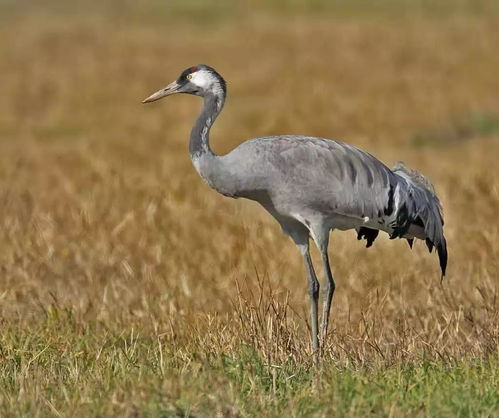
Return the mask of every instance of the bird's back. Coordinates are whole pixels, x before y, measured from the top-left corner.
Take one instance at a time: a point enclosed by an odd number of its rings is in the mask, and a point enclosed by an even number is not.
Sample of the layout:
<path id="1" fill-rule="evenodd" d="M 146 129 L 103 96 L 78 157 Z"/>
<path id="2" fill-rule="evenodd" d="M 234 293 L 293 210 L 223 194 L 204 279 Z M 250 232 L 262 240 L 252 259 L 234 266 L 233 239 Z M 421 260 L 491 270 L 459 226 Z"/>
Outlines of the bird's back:
<path id="1" fill-rule="evenodd" d="M 375 218 L 378 210 L 383 208 L 390 185 L 394 180 L 394 175 L 391 170 L 373 156 L 357 148 L 341 142 L 321 138 L 301 136 L 275 136 L 252 139 L 242 144 L 226 156 L 240 173 L 238 194 L 243 197 L 251 198 L 257 192 L 264 190 L 269 194 L 278 209 L 287 212 L 303 209 L 319 212 L 327 216 L 334 213 L 353 216 Z"/>

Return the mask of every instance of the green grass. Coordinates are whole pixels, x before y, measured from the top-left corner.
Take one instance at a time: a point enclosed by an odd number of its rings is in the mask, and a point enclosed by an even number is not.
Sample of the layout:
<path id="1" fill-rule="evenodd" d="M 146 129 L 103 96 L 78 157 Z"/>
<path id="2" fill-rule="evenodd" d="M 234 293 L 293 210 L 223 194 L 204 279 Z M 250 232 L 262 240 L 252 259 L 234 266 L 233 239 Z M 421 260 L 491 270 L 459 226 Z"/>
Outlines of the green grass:
<path id="1" fill-rule="evenodd" d="M 324 360 L 319 367 L 290 360 L 280 364 L 268 364 L 250 347 L 242 344 L 239 351 L 218 355 L 184 346 L 166 338 L 161 334 L 144 336 L 132 329 L 113 331 L 96 322 L 81 322 L 74 319 L 70 311 L 50 308 L 45 311 L 46 320 L 28 327 L 3 329 L 0 338 L 0 415 L 50 416 L 65 415 L 70 411 L 73 416 L 213 416 L 216 410 L 224 416 L 332 416 L 409 416 L 492 416 L 499 411 L 497 384 L 499 377 L 499 360 L 496 354 L 472 360 L 447 358 L 440 361 L 425 359 L 423 352 L 419 361 L 388 366 L 382 362 L 355 366 Z"/>
<path id="2" fill-rule="evenodd" d="M 475 113 L 453 121 L 446 126 L 441 126 L 437 128 L 423 130 L 413 135 L 411 141 L 412 144 L 417 147 L 430 146 L 445 146 L 455 142 L 464 141 L 472 139 L 495 137 L 499 134 L 499 115 L 492 112 L 483 112 L 479 113 Z"/>

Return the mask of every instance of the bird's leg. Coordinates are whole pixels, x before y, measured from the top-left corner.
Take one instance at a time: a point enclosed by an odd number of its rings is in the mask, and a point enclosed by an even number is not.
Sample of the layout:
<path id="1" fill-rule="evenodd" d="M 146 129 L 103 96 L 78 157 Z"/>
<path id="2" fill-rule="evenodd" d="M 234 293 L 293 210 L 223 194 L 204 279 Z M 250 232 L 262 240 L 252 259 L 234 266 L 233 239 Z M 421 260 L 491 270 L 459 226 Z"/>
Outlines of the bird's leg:
<path id="1" fill-rule="evenodd" d="M 333 276 L 331 271 L 327 249 L 327 247 L 321 251 L 322 255 L 322 259 L 324 268 L 324 273 L 327 279 L 326 286 L 324 290 L 323 315 L 322 313 L 321 339 L 324 344 L 328 327 L 331 304 L 335 289 L 335 284 Z"/>
<path id="2" fill-rule="evenodd" d="M 308 280 L 309 294 L 311 302 L 311 317 L 312 339 L 312 346 L 314 353 L 318 353 L 319 348 L 318 329 L 318 306 L 319 290 L 320 286 L 315 273 L 310 255 L 308 243 L 305 248 L 301 247 L 300 249 L 304 257 L 305 264 L 307 275 Z"/>
<path id="3" fill-rule="evenodd" d="M 312 262 L 309 249 L 309 232 L 302 224 L 289 224 L 281 223 L 281 226 L 285 232 L 291 236 L 303 256 L 308 281 L 308 285 L 311 304 L 310 312 L 311 316 L 312 340 L 312 346 L 314 353 L 314 359 L 317 363 L 319 351 L 318 324 L 318 308 L 319 290 L 320 286 Z"/>

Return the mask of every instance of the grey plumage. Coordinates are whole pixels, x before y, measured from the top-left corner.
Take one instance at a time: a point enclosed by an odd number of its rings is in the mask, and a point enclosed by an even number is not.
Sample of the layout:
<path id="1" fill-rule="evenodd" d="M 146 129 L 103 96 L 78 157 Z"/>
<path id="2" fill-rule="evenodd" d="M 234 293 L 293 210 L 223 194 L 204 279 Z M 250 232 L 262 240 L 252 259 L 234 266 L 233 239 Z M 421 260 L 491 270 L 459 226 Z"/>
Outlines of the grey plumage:
<path id="1" fill-rule="evenodd" d="M 322 138 L 294 135 L 286 135 L 257 138 L 246 141 L 226 155 L 219 156 L 212 151 L 209 144 L 209 130 L 224 105 L 226 93 L 225 80 L 212 68 L 202 64 L 185 70 L 177 80 L 143 101 L 147 103 L 175 93 L 195 94 L 204 97 L 204 107 L 191 132 L 189 150 L 195 168 L 208 185 L 225 196 L 250 199 L 259 202 L 279 223 L 283 231 L 292 238 L 304 257 L 311 301 L 312 341 L 314 350 L 318 350 L 318 299 L 319 285 L 309 253 L 309 236 L 313 239 L 320 251 L 326 277 L 322 327 L 322 337 L 326 335 L 332 298 L 335 287 L 327 251 L 330 229 L 357 229 L 358 239 L 366 239 L 368 247 L 372 245 L 380 230 L 389 234 L 390 238 L 406 238 L 411 248 L 414 238 L 425 240 L 430 250 L 435 246 L 439 256 L 442 275 L 446 274 L 447 254 L 446 243 L 443 232 L 443 220 L 440 203 L 431 185 L 423 176 L 399 163 L 391 170 L 370 154 L 348 144 Z"/>

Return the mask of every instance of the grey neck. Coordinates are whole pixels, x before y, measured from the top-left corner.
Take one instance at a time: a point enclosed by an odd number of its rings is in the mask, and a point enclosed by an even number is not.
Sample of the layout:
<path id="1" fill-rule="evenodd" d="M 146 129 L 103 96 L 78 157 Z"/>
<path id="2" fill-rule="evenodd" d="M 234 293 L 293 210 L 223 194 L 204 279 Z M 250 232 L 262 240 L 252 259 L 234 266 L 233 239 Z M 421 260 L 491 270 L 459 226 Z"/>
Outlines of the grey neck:
<path id="1" fill-rule="evenodd" d="M 235 196 L 235 188 L 234 177 L 224 158 L 217 155 L 211 150 L 209 143 L 209 132 L 212 125 L 222 108 L 224 103 L 225 97 L 222 92 L 218 95 L 210 93 L 204 97 L 204 107 L 191 132 L 189 148 L 191 159 L 196 170 L 209 186 L 220 193 L 227 196 Z"/>
<path id="2" fill-rule="evenodd" d="M 197 159 L 204 155 L 209 155 L 213 156 L 216 154 L 210 149 L 209 138 L 209 131 L 216 118 L 222 109 L 225 99 L 224 95 L 216 95 L 210 93 L 204 96 L 204 107 L 195 124 L 191 132 L 190 138 L 189 151 L 192 159 Z"/>

